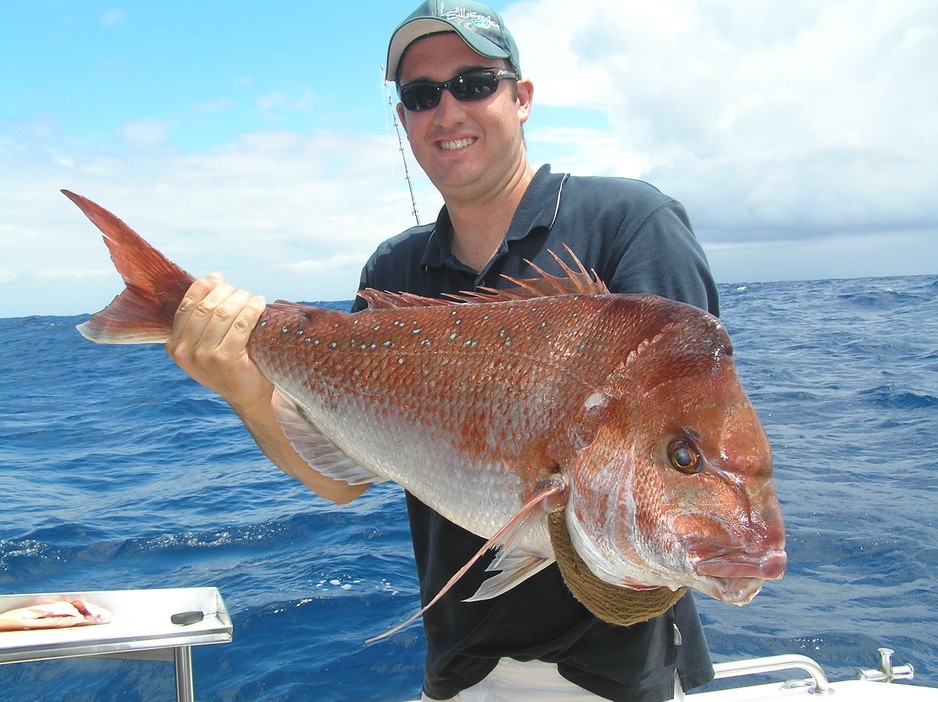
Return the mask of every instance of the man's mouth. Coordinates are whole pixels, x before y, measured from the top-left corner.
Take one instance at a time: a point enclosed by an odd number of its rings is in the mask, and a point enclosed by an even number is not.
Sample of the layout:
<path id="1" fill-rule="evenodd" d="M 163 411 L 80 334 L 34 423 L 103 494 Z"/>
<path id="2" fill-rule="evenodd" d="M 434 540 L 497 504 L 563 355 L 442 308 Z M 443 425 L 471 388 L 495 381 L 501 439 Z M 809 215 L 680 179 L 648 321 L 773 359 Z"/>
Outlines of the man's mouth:
<path id="1" fill-rule="evenodd" d="M 476 138 L 466 138 L 449 141 L 443 141 L 437 142 L 440 148 L 447 151 L 455 151 L 467 147 L 476 141 Z"/>

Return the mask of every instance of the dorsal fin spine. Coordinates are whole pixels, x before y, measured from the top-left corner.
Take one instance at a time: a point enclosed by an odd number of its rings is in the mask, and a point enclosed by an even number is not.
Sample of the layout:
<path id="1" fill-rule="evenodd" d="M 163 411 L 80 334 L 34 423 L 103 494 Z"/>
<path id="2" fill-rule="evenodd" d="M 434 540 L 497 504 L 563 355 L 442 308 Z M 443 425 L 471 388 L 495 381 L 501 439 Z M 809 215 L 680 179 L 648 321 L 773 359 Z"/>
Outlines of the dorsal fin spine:
<path id="1" fill-rule="evenodd" d="M 564 243 L 564 249 L 576 267 L 576 271 L 567 264 L 553 251 L 547 251 L 565 273 L 566 277 L 550 274 L 529 260 L 524 260 L 540 277 L 520 279 L 505 275 L 500 276 L 518 287 L 507 289 L 499 289 L 481 286 L 477 290 L 443 295 L 447 299 L 426 298 L 407 293 L 393 293 L 367 289 L 360 291 L 359 295 L 368 302 L 369 309 L 378 309 L 437 306 L 458 303 L 491 303 L 560 295 L 598 295 L 609 294 L 609 290 L 594 271 L 588 271 L 569 247 Z"/>

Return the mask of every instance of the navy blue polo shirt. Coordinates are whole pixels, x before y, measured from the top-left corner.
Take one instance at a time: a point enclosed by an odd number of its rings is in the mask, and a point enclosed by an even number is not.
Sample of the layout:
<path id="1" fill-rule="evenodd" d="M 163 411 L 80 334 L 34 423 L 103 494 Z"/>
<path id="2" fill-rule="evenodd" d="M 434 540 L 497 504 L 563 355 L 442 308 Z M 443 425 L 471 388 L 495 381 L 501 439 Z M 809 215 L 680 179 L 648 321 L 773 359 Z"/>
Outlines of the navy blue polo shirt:
<path id="1" fill-rule="evenodd" d="M 562 254 L 566 243 L 589 270 L 594 270 L 614 293 L 652 293 L 719 313 L 717 287 L 682 206 L 645 182 L 621 178 L 579 177 L 551 173 L 548 165 L 539 169 L 522 198 L 502 245 L 483 271 L 478 272 L 461 263 L 451 252 L 451 224 L 445 206 L 435 223 L 414 227 L 380 245 L 363 269 L 361 287 L 433 297 L 485 287 L 511 287 L 501 276 L 536 277 L 527 260 L 550 273 L 563 274 L 548 252 Z M 463 603 L 487 576 L 485 557 L 422 618 L 427 639 L 424 691 L 431 699 L 446 699 L 486 678 L 501 657 L 556 663 L 562 676 L 597 695 L 630 702 L 659 702 L 672 698 L 675 666 L 686 690 L 711 680 L 713 671 L 694 601 L 689 593 L 661 617 L 629 627 L 619 627 L 599 621 L 571 596 L 554 564 L 498 598 L 481 602 Z M 452 523 L 408 494 L 407 503 L 422 600 L 427 602 L 481 546 L 484 540 Z M 364 308 L 364 302 L 357 297 L 352 311 Z"/>

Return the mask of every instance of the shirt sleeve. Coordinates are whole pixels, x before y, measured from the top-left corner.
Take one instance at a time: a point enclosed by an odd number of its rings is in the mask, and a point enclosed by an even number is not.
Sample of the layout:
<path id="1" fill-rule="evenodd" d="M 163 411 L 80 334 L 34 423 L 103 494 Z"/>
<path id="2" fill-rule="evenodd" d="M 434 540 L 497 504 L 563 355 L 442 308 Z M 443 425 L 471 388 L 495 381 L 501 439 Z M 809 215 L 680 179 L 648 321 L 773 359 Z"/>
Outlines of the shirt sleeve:
<path id="1" fill-rule="evenodd" d="M 705 255 L 692 230 L 684 208 L 676 201 L 670 200 L 655 209 L 640 223 L 624 222 L 618 236 L 622 247 L 618 253 L 614 267 L 606 280 L 611 292 L 633 292 L 653 294 L 694 305 L 715 315 L 719 314 L 718 292 Z"/>

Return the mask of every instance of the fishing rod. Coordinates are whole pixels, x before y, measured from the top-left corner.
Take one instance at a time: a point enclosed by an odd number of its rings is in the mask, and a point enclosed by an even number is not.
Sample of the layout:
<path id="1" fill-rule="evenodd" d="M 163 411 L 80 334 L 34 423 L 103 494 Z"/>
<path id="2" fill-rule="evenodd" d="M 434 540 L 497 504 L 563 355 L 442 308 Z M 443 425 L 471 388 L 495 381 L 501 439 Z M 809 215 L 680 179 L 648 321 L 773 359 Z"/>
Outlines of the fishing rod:
<path id="1" fill-rule="evenodd" d="M 416 201 L 408 168 L 406 156 L 396 112 L 385 75 L 385 68 L 383 64 L 380 68 L 388 105 L 398 143 L 404 170 L 404 175 L 408 188 L 412 206 L 412 213 L 419 227 L 420 221 Z"/>

